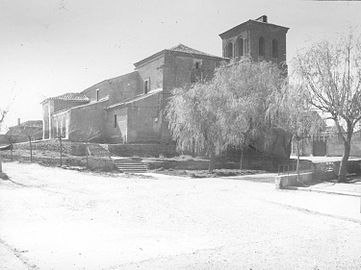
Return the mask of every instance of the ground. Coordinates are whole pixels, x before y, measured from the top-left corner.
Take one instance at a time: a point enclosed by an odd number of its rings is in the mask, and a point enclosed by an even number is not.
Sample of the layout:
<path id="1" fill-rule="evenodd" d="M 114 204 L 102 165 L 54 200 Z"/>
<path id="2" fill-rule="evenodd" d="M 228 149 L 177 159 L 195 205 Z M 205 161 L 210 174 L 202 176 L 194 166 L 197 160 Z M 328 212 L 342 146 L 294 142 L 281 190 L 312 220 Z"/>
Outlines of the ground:
<path id="1" fill-rule="evenodd" d="M 20 270 L 25 269 L 228 269 L 361 269 L 361 218 L 359 197 L 292 190 L 274 190 L 273 174 L 266 174 L 225 178 L 210 178 L 194 179 L 163 175 L 147 174 L 141 176 L 82 172 L 46 167 L 35 164 L 4 163 L 4 169 L 12 181 L 0 181 L 0 269 Z"/>

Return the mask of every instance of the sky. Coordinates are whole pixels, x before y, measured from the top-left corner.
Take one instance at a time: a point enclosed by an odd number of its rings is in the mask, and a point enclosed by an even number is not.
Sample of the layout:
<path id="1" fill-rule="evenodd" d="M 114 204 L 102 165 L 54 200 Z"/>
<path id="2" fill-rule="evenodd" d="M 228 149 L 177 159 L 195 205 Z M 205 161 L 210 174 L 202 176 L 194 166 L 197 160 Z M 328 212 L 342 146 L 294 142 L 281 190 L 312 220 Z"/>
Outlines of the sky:
<path id="1" fill-rule="evenodd" d="M 221 56 L 221 40 L 219 34 L 249 19 L 254 19 L 264 14 L 268 16 L 269 22 L 290 28 L 287 37 L 287 60 L 289 64 L 298 51 L 324 39 L 332 40 L 341 34 L 347 32 L 351 29 L 358 34 L 361 30 L 361 1 L 328 1 L 268 0 L 264 1 L 230 0 L 184 0 L 180 1 L 160 0 L 42 0 L 0 0 L 0 108 L 10 108 L 3 127 L 15 125 L 19 117 L 21 121 L 42 119 L 42 110 L 40 102 L 46 98 L 68 92 L 79 92 L 96 83 L 132 71 L 134 63 L 158 51 L 181 44 L 215 55 Z"/>

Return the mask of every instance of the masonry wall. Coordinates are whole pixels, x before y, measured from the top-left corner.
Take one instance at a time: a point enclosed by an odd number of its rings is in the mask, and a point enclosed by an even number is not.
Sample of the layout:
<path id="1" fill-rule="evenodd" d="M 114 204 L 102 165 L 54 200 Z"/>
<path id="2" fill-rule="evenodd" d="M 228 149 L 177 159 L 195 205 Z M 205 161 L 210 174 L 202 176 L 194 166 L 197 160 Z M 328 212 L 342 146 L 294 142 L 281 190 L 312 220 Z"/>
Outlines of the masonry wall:
<path id="1" fill-rule="evenodd" d="M 88 103 L 83 101 L 78 101 L 58 100 L 54 100 L 53 103 L 54 108 L 54 112 L 55 112 L 68 109 L 77 106 L 82 105 Z"/>
<path id="2" fill-rule="evenodd" d="M 139 72 L 135 71 L 130 73 L 114 78 L 103 81 L 88 88 L 81 92 L 84 94 L 92 101 L 96 101 L 96 93 L 98 89 L 98 95 L 99 100 L 109 97 L 110 105 L 113 104 L 118 103 L 124 100 L 135 96 L 141 93 L 140 88 L 141 90 L 141 81 L 138 73 Z"/>
<path id="3" fill-rule="evenodd" d="M 69 132 L 70 115 L 70 111 L 66 111 L 64 112 L 59 114 L 53 115 L 52 128 L 52 138 L 56 138 L 60 136 L 61 136 L 64 138 L 68 138 Z"/>
<path id="4" fill-rule="evenodd" d="M 215 69 L 221 64 L 222 60 L 208 57 L 206 56 L 192 56 L 185 54 L 174 52 L 167 52 L 165 56 L 163 86 L 163 97 L 161 105 L 161 111 L 164 112 L 167 105 L 167 100 L 172 94 L 172 90 L 176 88 L 189 86 L 193 83 L 201 79 L 204 80 L 210 80 L 214 75 Z M 172 140 L 170 132 L 168 128 L 168 123 L 165 118 L 164 113 L 161 118 L 161 142 L 168 143 Z M 200 62 L 199 68 L 197 70 L 195 63 Z"/>
<path id="5" fill-rule="evenodd" d="M 98 102 L 76 108 L 75 108 L 70 111 L 69 136 L 69 140 L 74 141 L 87 141 L 89 140 L 95 142 L 106 142 L 106 136 L 105 127 L 106 113 L 105 108 L 108 102 Z"/>
<path id="6" fill-rule="evenodd" d="M 50 135 L 49 126 L 50 119 L 49 118 L 50 114 L 49 109 L 50 111 L 50 102 L 47 102 L 42 104 L 43 122 L 43 139 L 48 139 Z"/>
<path id="7" fill-rule="evenodd" d="M 333 136 L 327 140 L 327 155 L 332 156 L 342 156 L 344 151 L 344 147 L 342 139 L 337 136 Z M 350 155 L 353 156 L 361 156 L 361 133 L 356 131 L 353 135 L 351 142 L 351 151 Z"/>
<path id="8" fill-rule="evenodd" d="M 279 64 L 286 61 L 286 29 L 281 28 L 267 24 L 257 24 L 252 25 L 250 32 L 251 33 L 250 38 L 250 50 L 252 58 L 260 60 L 273 61 Z M 262 37 L 265 39 L 265 58 L 260 58 L 258 53 L 259 51 L 259 38 Z M 275 39 L 278 41 L 278 58 L 272 58 L 272 40 Z"/>
<path id="9" fill-rule="evenodd" d="M 111 110 L 107 111 L 106 116 L 106 124 L 105 122 L 106 128 L 105 126 L 107 137 L 107 141 L 110 143 L 125 143 L 127 142 L 128 130 L 128 108 L 126 107 L 118 107 Z M 115 125 L 115 119 L 114 115 L 116 115 L 117 121 Z"/>
<path id="10" fill-rule="evenodd" d="M 250 40 L 249 31 L 245 28 L 241 29 L 236 29 L 230 32 L 227 36 L 227 38 L 222 39 L 222 53 L 223 57 L 228 57 L 227 45 L 231 42 L 233 45 L 233 57 L 240 57 L 239 53 L 238 52 L 238 47 L 237 40 L 240 38 L 244 39 L 243 40 L 243 56 L 246 56 L 249 52 L 249 44 Z"/>
<path id="11" fill-rule="evenodd" d="M 156 94 L 145 99 L 135 102 L 128 107 L 128 132 L 127 143 L 144 143 L 159 142 L 161 137 L 161 114 L 160 108 L 161 98 L 162 98 L 161 94 Z"/>
<path id="12" fill-rule="evenodd" d="M 163 55 L 160 56 L 142 65 L 136 67 L 139 74 L 141 83 L 140 84 L 140 88 L 144 94 L 144 82 L 149 79 L 150 85 L 150 91 L 155 89 L 162 88 L 163 88 L 163 70 L 165 59 Z"/>

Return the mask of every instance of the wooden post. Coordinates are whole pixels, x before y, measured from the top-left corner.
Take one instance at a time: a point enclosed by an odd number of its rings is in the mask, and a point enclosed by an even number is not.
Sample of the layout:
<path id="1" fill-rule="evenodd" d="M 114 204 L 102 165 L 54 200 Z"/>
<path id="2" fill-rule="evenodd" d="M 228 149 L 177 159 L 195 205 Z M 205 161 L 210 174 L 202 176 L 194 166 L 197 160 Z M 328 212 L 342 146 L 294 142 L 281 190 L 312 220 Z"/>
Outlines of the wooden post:
<path id="1" fill-rule="evenodd" d="M 0 173 L 2 173 L 2 156 L 0 151 Z"/>
<path id="2" fill-rule="evenodd" d="M 32 140 L 31 136 L 28 136 L 30 148 L 30 162 L 34 161 L 33 160 L 32 145 Z"/>
<path id="3" fill-rule="evenodd" d="M 86 150 L 85 148 L 86 152 L 86 166 L 88 170 L 89 167 L 89 156 L 88 143 L 86 143 Z"/>
<path id="4" fill-rule="evenodd" d="M 60 150 L 60 168 L 62 165 L 62 138 L 60 134 L 59 136 Z"/>

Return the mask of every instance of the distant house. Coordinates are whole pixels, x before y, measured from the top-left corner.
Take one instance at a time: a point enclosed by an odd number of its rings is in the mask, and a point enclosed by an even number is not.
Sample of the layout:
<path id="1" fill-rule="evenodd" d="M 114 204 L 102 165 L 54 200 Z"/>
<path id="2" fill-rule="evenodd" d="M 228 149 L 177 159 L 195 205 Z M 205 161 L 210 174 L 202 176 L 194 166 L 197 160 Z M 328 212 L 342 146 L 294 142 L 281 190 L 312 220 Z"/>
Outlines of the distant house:
<path id="1" fill-rule="evenodd" d="M 31 121 L 26 121 L 22 123 L 19 121 L 18 125 L 10 127 L 5 136 L 9 142 L 23 142 L 28 141 L 29 137 L 30 136 L 32 140 L 40 140 L 42 139 L 43 121 L 41 120 L 29 120 Z"/>

